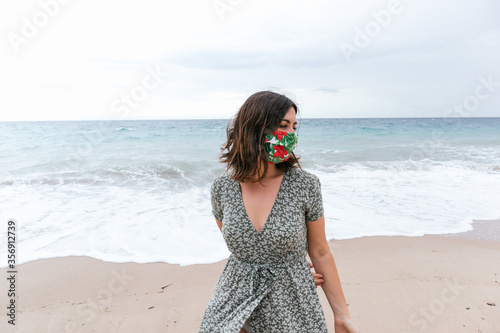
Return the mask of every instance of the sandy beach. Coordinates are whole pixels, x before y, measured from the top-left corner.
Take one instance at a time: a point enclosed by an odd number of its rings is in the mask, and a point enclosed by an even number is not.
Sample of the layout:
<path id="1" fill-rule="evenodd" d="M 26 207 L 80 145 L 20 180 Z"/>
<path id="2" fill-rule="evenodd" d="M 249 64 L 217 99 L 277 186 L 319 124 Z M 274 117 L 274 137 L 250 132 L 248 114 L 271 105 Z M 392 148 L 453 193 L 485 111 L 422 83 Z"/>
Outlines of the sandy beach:
<path id="1" fill-rule="evenodd" d="M 391 332 L 460 332 L 489 333 L 500 332 L 500 244 L 498 240 L 498 221 L 480 224 L 486 237 L 477 237 L 477 231 L 445 236 L 399 237 L 368 237 L 328 242 L 337 263 L 352 318 L 363 333 Z M 4 311 L 0 325 L 0 332 L 188 332 L 197 332 L 206 305 L 227 260 L 211 264 L 183 266 L 161 263 L 110 263 L 88 257 L 63 257 L 33 261 L 18 266 L 16 286 L 17 291 L 15 327 L 7 323 L 9 319 Z M 330 332 L 333 332 L 333 316 L 323 291 L 318 289 Z M 7 307 L 8 273 L 4 267 L 1 280 L 2 302 Z"/>

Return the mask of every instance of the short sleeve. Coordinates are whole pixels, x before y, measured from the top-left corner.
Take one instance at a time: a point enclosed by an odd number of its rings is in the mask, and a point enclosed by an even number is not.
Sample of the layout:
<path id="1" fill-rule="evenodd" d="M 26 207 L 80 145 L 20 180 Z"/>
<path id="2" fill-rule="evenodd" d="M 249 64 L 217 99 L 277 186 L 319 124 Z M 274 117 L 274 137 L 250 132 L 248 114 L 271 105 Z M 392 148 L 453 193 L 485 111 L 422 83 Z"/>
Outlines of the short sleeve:
<path id="1" fill-rule="evenodd" d="M 311 174 L 311 184 L 308 192 L 308 196 L 306 204 L 305 217 L 305 222 L 315 221 L 319 219 L 324 213 L 322 196 L 321 189 L 321 184 L 318 177 L 315 175 Z"/>
<path id="2" fill-rule="evenodd" d="M 211 189 L 211 198 L 212 212 L 216 219 L 220 221 L 222 221 L 223 217 L 223 208 L 221 202 L 220 182 L 219 182 L 217 178 L 212 184 Z"/>

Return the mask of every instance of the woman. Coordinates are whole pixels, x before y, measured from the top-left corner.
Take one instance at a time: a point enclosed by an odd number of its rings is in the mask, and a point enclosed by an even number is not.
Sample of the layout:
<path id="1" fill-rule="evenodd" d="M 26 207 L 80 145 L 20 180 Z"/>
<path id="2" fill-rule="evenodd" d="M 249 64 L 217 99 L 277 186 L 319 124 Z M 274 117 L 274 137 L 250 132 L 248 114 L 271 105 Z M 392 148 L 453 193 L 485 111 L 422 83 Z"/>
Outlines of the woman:
<path id="1" fill-rule="evenodd" d="M 318 177 L 302 170 L 293 151 L 297 143 L 296 126 L 297 105 L 283 95 L 267 91 L 254 94 L 247 99 L 227 128 L 227 141 L 222 148 L 221 162 L 226 163 L 228 174 L 215 179 L 211 188 L 212 211 L 231 254 L 221 275 L 203 316 L 199 333 L 260 333 L 297 332 L 320 333 L 327 332 L 326 322 L 306 257 L 307 251 L 318 272 L 322 273 L 324 281 L 322 286 L 334 314 L 336 333 L 359 333 L 350 318 L 334 260 L 326 240 L 320 183 Z"/>

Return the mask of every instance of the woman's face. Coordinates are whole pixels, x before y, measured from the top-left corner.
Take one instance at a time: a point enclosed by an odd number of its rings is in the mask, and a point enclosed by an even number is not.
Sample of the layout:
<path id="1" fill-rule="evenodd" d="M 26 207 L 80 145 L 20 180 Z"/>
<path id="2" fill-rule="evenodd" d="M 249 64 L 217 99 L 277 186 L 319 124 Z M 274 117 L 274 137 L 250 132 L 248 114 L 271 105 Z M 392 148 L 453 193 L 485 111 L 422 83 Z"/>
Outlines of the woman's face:
<path id="1" fill-rule="evenodd" d="M 295 109 L 291 106 L 282 120 L 280 126 L 279 125 L 279 130 L 295 133 L 296 128 L 297 124 L 296 117 Z"/>

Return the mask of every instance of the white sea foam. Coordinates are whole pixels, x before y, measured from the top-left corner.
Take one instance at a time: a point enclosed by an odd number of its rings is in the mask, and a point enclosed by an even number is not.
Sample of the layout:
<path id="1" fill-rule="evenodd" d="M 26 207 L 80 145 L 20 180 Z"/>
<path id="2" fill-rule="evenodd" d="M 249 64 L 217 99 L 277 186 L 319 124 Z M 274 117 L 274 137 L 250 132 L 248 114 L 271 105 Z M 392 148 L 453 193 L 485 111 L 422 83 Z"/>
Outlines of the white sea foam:
<path id="1" fill-rule="evenodd" d="M 0 168 L 0 218 L 4 221 L 13 217 L 17 222 L 18 264 L 43 258 L 73 255 L 85 255 L 113 262 L 165 262 L 183 265 L 214 262 L 227 258 L 229 252 L 211 213 L 209 191 L 212 180 L 225 170 L 217 161 L 218 148 L 224 140 L 225 121 L 136 122 L 113 125 L 85 156 L 68 156 L 67 152 L 80 143 L 78 134 L 90 132 L 95 125 L 90 123 L 38 124 L 19 124 L 16 132 L 0 124 L 3 145 Z M 321 179 L 328 239 L 343 239 L 379 235 L 399 235 L 414 236 L 460 232 L 470 230 L 473 219 L 500 219 L 500 140 L 496 124 L 485 128 L 480 124 L 474 133 L 468 126 L 468 137 L 459 131 L 446 142 L 432 142 L 423 131 L 427 123 L 423 120 L 413 129 L 414 120 L 401 120 L 400 131 L 395 130 L 394 119 L 390 125 L 395 132 L 376 131 L 376 136 L 354 126 L 375 120 L 346 120 L 332 130 L 328 121 L 303 121 L 297 152 L 302 156 L 303 168 L 316 174 Z M 0 237 L 0 248 L 6 248 L 7 237 Z M 134 138 L 129 137 L 126 129 L 133 129 Z"/>
<path id="2" fill-rule="evenodd" d="M 113 186 L 72 183 L 49 187 L 43 184 L 10 186 L 1 188 L 3 213 L 7 212 L 18 221 L 19 263 L 47 257 L 74 255 L 87 255 L 104 260 L 119 262 L 153 262 L 157 261 L 180 264 L 210 263 L 226 258 L 229 253 L 212 215 L 209 199 L 209 182 L 205 186 L 163 187 L 158 188 Z M 365 236 L 384 235 L 399 235 L 414 236 L 460 232 L 470 230 L 473 219 L 494 219 L 500 217 L 500 208 L 498 204 L 500 184 L 500 172 L 489 173 L 468 163 L 444 162 L 413 167 L 411 162 L 393 162 L 392 167 L 376 168 L 356 163 L 329 170 L 308 168 L 321 179 L 326 221 L 327 239 L 346 239 Z M 5 238 L 0 240 L 0 247 L 5 246 Z"/>
<path id="3" fill-rule="evenodd" d="M 463 167 L 453 162 L 440 163 L 436 165 L 422 165 L 418 168 L 412 169 L 405 162 L 394 162 L 392 170 L 384 169 L 373 170 L 360 165 L 345 167 L 342 171 L 331 173 L 318 170 L 313 171 L 321 179 L 327 222 L 327 235 L 329 239 L 344 239 L 364 236 L 393 235 L 420 236 L 426 234 L 438 234 L 462 232 L 470 230 L 473 219 L 496 219 L 500 217 L 500 206 L 497 201 L 500 196 L 500 172 L 490 173 L 467 164 Z"/>

